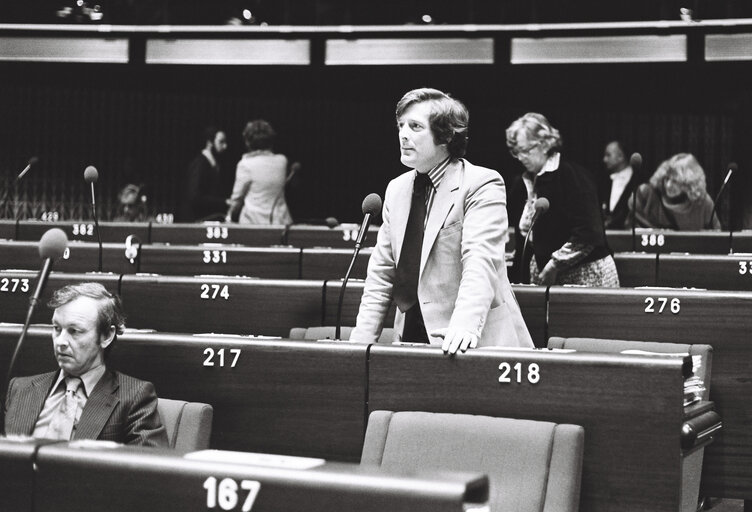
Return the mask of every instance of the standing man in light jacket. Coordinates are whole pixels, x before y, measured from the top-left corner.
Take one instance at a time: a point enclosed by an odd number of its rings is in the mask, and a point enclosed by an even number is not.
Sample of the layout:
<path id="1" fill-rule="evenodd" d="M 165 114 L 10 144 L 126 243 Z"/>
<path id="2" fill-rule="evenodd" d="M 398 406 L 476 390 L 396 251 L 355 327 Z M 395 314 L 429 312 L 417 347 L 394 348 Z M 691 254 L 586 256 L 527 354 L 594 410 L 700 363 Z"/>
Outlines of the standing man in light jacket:
<path id="1" fill-rule="evenodd" d="M 507 277 L 504 256 L 504 234 L 508 226 L 505 185 L 498 172 L 474 165 L 462 158 L 466 150 L 469 113 L 461 102 L 438 90 L 423 88 L 408 92 L 397 104 L 396 114 L 402 163 L 412 169 L 391 181 L 387 187 L 383 211 L 383 221 L 370 261 L 356 325 L 349 338 L 354 341 L 375 342 L 380 334 L 392 300 L 398 305 L 395 322 L 396 339 L 403 342 L 441 344 L 444 351 L 451 354 L 479 346 L 533 347 L 532 341 Z"/>

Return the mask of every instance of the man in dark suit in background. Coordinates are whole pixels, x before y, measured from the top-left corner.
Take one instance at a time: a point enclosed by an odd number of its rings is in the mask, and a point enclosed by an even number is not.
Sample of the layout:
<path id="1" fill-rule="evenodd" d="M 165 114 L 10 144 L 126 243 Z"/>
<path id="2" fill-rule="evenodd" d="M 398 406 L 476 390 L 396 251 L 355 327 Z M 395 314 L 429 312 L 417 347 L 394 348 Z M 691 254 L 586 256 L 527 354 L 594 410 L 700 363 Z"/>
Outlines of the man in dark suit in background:
<path id="1" fill-rule="evenodd" d="M 215 127 L 207 127 L 204 131 L 204 146 L 201 152 L 190 162 L 183 186 L 183 191 L 177 219 L 181 222 L 193 222 L 205 220 L 220 220 L 224 218 L 224 214 L 227 209 L 227 199 L 229 195 L 229 190 L 225 190 L 225 181 L 219 162 L 220 157 L 226 150 L 228 146 L 225 133 Z"/>
<path id="2" fill-rule="evenodd" d="M 625 148 L 621 142 L 616 140 L 608 143 L 604 150 L 603 161 L 607 174 L 599 180 L 599 194 L 605 229 L 624 229 L 628 211 L 628 199 L 637 185 L 639 178 L 630 165 Z"/>
<path id="3" fill-rule="evenodd" d="M 109 292 L 100 283 L 82 283 L 67 286 L 55 292 L 49 306 L 55 309 L 53 316 L 53 347 L 59 370 L 45 374 L 14 378 L 10 383 L 5 404 L 5 433 L 62 440 L 79 439 L 100 439 L 135 445 L 168 446 L 166 434 L 157 410 L 157 397 L 152 384 L 111 370 L 105 364 L 106 356 L 119 333 L 124 331 L 124 318 L 119 298 Z"/>

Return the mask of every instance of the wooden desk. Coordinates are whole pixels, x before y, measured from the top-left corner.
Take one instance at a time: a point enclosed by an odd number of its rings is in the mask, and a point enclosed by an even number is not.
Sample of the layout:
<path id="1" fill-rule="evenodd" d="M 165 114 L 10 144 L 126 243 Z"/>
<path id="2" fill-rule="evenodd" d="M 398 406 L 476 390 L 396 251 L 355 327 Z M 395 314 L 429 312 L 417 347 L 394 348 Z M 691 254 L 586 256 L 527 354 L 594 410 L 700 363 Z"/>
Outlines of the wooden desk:
<path id="1" fill-rule="evenodd" d="M 205 222 L 207 223 L 151 224 L 151 235 L 149 241 L 153 243 L 165 243 L 181 245 L 190 245 L 208 243 L 239 244 L 247 246 L 264 247 L 281 244 L 285 225 L 258 226 L 242 225 L 235 223 Z"/>
<path id="2" fill-rule="evenodd" d="M 211 448 L 317 457 L 350 462 L 359 461 L 366 425 L 366 353 L 369 345 L 341 342 L 312 342 L 259 339 L 236 336 L 197 336 L 128 332 L 118 338 L 111 352 L 109 364 L 119 371 L 154 383 L 158 395 L 167 398 L 210 403 L 214 409 Z M 50 327 L 32 327 L 17 363 L 14 375 L 30 375 L 51 371 L 57 367 L 53 354 Z M 0 361 L 8 361 L 20 333 L 20 326 L 0 326 Z"/>
<path id="3" fill-rule="evenodd" d="M 743 290 L 752 291 L 752 254 L 712 255 L 666 254 L 659 257 L 657 280 L 657 286 L 680 287 L 692 287 L 716 290 Z"/>
<path id="4" fill-rule="evenodd" d="M 0 246 L 0 268 L 7 269 L 18 269 L 39 270 L 42 266 L 42 262 L 39 252 L 39 241 L 1 241 Z M 69 243 L 65 254 L 54 262 L 52 269 L 63 272 L 90 272 L 98 270 L 99 249 L 97 243 L 91 243 L 74 241 Z M 131 264 L 125 257 L 125 247 L 123 243 L 103 243 L 103 272 L 132 273 L 136 271 L 136 266 Z"/>
<path id="5" fill-rule="evenodd" d="M 350 279 L 345 292 L 341 317 L 342 319 L 342 326 L 355 326 L 357 316 L 363 291 L 364 284 L 364 280 Z M 326 282 L 324 298 L 324 315 L 322 325 L 327 325 L 332 326 L 336 325 L 337 309 L 342 280 L 332 280 Z M 396 306 L 393 302 L 385 319 L 384 327 L 393 328 Z"/>
<path id="6" fill-rule="evenodd" d="M 308 248 L 302 250 L 301 261 L 301 277 L 305 279 L 343 279 L 352 259 L 353 249 Z M 350 279 L 366 279 L 368 262 L 373 248 L 364 248 L 359 253 L 350 275 Z"/>
<path id="7" fill-rule="evenodd" d="M 35 511 L 78 512 L 85 510 L 106 510 L 110 512 L 152 511 L 157 512 L 223 510 L 263 512 L 319 512 L 342 511 L 375 512 L 463 512 L 470 504 L 480 508 L 488 500 L 488 479 L 480 474 L 455 473 L 404 474 L 350 464 L 329 463 L 306 469 L 267 466 L 233 462 L 232 456 L 253 460 L 252 455 L 215 452 L 209 454 L 214 460 L 196 460 L 182 454 L 135 447 L 121 447 L 113 449 L 74 448 L 59 444 L 41 448 L 36 459 L 39 474 L 35 483 Z M 81 482 L 85 482 L 90 492 L 81 492 Z M 274 463 L 273 457 L 265 456 L 265 464 Z M 324 462 L 307 459 L 302 463 Z"/>
<path id="8" fill-rule="evenodd" d="M 0 322 L 21 323 L 25 321 L 29 304 L 37 285 L 38 271 L 0 271 Z M 120 275 L 116 274 L 94 273 L 68 273 L 52 272 L 49 277 L 43 293 L 32 316 L 31 323 L 51 323 L 52 312 L 46 305 L 55 290 L 69 284 L 85 282 L 98 282 L 102 284 L 112 293 L 119 293 L 119 285 Z"/>
<path id="9" fill-rule="evenodd" d="M 361 225 L 354 223 L 344 223 L 332 228 L 325 226 L 301 225 L 291 225 L 287 233 L 285 243 L 294 247 L 307 248 L 335 248 L 350 249 L 350 254 L 354 248 L 355 241 Z M 364 247 L 371 247 L 375 245 L 379 227 L 377 226 L 370 226 L 365 240 L 362 245 Z"/>
<path id="10" fill-rule="evenodd" d="M 38 241 L 45 232 L 52 228 L 60 228 L 65 232 L 69 240 L 74 240 L 97 243 L 97 237 L 96 228 L 93 220 L 47 222 L 45 221 L 24 220 L 18 222 L 17 240 Z M 100 235 L 103 242 L 123 243 L 129 235 L 134 235 L 143 243 L 147 243 L 149 238 L 149 223 L 109 222 L 99 222 Z"/>
<path id="11" fill-rule="evenodd" d="M 734 253 L 752 253 L 752 230 L 744 230 L 743 231 L 733 232 L 732 247 Z"/>
<path id="12" fill-rule="evenodd" d="M 211 332 L 248 335 L 287 336 L 291 327 L 321 325 L 322 311 L 323 281 L 291 280 L 265 280 L 239 277 L 201 276 L 192 277 L 135 275 L 123 276 L 120 292 L 130 327 L 170 332 L 202 333 Z"/>
<path id="13" fill-rule="evenodd" d="M 33 465 L 38 447 L 55 442 L 48 440 L 31 439 L 24 441 L 12 441 L 0 436 L 0 509 L 4 512 L 33 512 L 34 480 L 34 472 Z"/>
<path id="14" fill-rule="evenodd" d="M 186 245 L 169 245 L 154 244 L 142 246 L 140 260 L 139 272 L 172 275 L 201 275 L 205 274 L 230 275 L 284 279 L 297 279 L 300 275 L 300 249 L 288 248 L 264 248 L 217 244 L 207 244 L 194 246 Z"/>
<path id="15" fill-rule="evenodd" d="M 11 240 L 15 239 L 16 235 L 16 221 L 4 219 L 0 219 L 0 239 Z"/>
<path id="16" fill-rule="evenodd" d="M 635 243 L 633 247 L 631 230 L 606 230 L 608 245 L 615 252 L 623 252 L 640 251 L 650 253 L 688 252 L 698 254 L 727 254 L 729 250 L 729 236 L 727 231 L 678 231 L 666 229 L 658 229 L 636 228 Z"/>
<path id="17" fill-rule="evenodd" d="M 710 395 L 724 423 L 723 432 L 706 451 L 702 487 L 704 495 L 752 499 L 752 408 L 749 403 L 752 392 L 752 381 L 749 377 L 752 366 L 752 345 L 749 340 L 752 329 L 752 294 L 743 292 L 715 292 L 673 289 L 583 289 L 552 286 L 549 291 L 549 336 L 572 337 L 587 337 L 683 343 L 705 343 L 713 346 L 713 359 Z"/>
<path id="18" fill-rule="evenodd" d="M 682 358 L 556 352 L 480 349 L 455 357 L 446 357 L 440 349 L 373 345 L 369 353 L 369 411 L 382 409 L 395 411 L 418 410 L 436 412 L 476 414 L 577 424 L 586 428 L 581 501 L 581 511 L 626 510 L 679 511 L 682 500 L 682 466 L 685 459 L 680 446 L 682 425 L 690 417 L 707 413 L 708 406 L 684 410 L 682 405 L 684 376 Z M 509 365 L 509 374 L 500 370 L 501 365 Z M 518 363 L 521 369 L 519 375 L 514 369 Z M 506 374 L 510 382 L 500 383 Z"/>
<path id="19" fill-rule="evenodd" d="M 645 253 L 615 253 L 614 258 L 617 268 L 621 287 L 651 286 L 655 286 L 657 274 L 658 255 Z"/>
<path id="20" fill-rule="evenodd" d="M 536 346 L 545 347 L 547 339 L 546 332 L 546 288 L 528 285 L 511 285 L 520 306 L 526 324 Z M 342 326 L 354 326 L 356 320 L 364 285 L 363 280 L 349 280 L 343 303 L 342 314 Z M 327 281 L 324 302 L 324 316 L 322 325 L 336 325 L 337 308 L 341 286 L 341 280 L 337 281 Z M 396 308 L 394 302 L 390 308 L 385 321 L 384 327 L 393 327 Z"/>

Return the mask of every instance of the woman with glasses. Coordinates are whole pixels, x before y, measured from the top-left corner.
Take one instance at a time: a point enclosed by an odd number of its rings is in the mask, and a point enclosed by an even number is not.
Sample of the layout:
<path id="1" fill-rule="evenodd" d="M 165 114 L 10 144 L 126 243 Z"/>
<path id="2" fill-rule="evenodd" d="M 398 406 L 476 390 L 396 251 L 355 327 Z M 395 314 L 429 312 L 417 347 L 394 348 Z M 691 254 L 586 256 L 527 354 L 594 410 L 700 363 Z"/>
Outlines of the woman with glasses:
<path id="1" fill-rule="evenodd" d="M 666 228 L 678 230 L 700 230 L 708 228 L 720 229 L 720 224 L 717 216 L 710 217 L 713 210 L 713 201 L 706 190 L 706 182 L 704 170 L 692 154 L 680 153 L 661 163 L 648 182 L 639 186 L 636 195 L 637 208 L 635 208 L 631 197 L 629 201 L 630 219 L 636 209 L 636 225 L 640 227 L 659 228 Z"/>
<path id="2" fill-rule="evenodd" d="M 533 253 L 529 265 L 531 283 L 540 285 L 569 284 L 603 287 L 619 287 L 619 282 L 616 267 L 606 240 L 596 187 L 589 172 L 580 165 L 568 161 L 561 155 L 562 140 L 558 130 L 540 113 L 527 113 L 512 123 L 506 131 L 506 141 L 512 155 L 521 162 L 525 169 L 521 181 L 523 185 L 516 188 L 524 203 L 516 227 L 518 267 L 527 267 L 528 256 L 523 253 L 524 239 L 528 237 L 527 252 Z M 535 206 L 538 198 L 547 198 L 549 205 L 548 211 L 536 215 Z"/>

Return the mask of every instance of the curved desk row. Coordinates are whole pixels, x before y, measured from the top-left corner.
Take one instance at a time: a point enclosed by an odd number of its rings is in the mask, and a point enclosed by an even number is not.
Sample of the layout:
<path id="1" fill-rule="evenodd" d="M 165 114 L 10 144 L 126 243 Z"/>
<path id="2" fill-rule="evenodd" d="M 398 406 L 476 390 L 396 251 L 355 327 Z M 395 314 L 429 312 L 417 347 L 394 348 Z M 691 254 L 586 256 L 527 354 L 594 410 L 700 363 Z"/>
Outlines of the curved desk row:
<path id="1" fill-rule="evenodd" d="M 100 222 L 100 235 L 104 242 L 121 243 L 130 235 L 136 236 L 143 244 L 160 243 L 191 245 L 206 243 L 222 243 L 261 247 L 282 244 L 299 248 L 314 247 L 352 248 L 359 228 L 358 223 L 345 223 L 332 227 L 302 224 L 261 226 L 214 222 L 200 223 L 164 224 L 153 222 L 130 223 L 126 222 Z M 633 238 L 631 230 L 606 230 L 609 246 L 614 252 L 641 251 L 653 253 L 687 252 L 701 254 L 727 254 L 731 252 L 752 252 L 752 231 L 742 231 L 730 233 L 726 231 L 683 231 L 637 228 Z M 95 227 L 92 221 L 76 221 L 0 220 L 0 238 L 23 241 L 38 241 L 45 231 L 53 227 L 63 229 L 71 240 L 97 242 Z M 370 246 L 375 244 L 378 227 L 372 226 L 363 245 Z M 514 237 L 511 230 L 507 246 L 508 253 L 514 249 Z"/>
<path id="2" fill-rule="evenodd" d="M 748 396 L 752 396 L 752 380 L 748 379 L 752 361 L 752 345 L 748 342 L 752 328 L 752 293 L 650 288 L 622 289 L 602 289 L 559 287 L 548 288 L 518 285 L 514 290 L 529 329 L 537 346 L 545 347 L 549 336 L 607 338 L 712 345 L 714 349 L 711 396 L 726 422 L 725 434 L 708 450 L 706 467 L 711 468 L 703 482 L 718 495 L 734 497 L 752 497 L 752 439 Z M 340 282 L 297 280 L 280 281 L 242 278 L 150 276 L 52 273 L 43 301 L 57 288 L 69 283 L 96 280 L 122 296 L 130 327 L 168 332 L 225 333 L 286 336 L 291 327 L 335 325 Z M 20 323 L 24 321 L 29 297 L 34 288 L 35 273 L 0 272 L 0 321 Z M 350 281 L 345 297 L 342 317 L 345 327 L 354 323 L 364 283 Z M 49 323 L 51 312 L 40 306 L 32 317 L 34 322 Z"/>
<path id="3" fill-rule="evenodd" d="M 585 427 L 581 511 L 612 510 L 678 511 L 687 496 L 696 503 L 697 482 L 682 473 L 685 464 L 696 463 L 704 444 L 687 443 L 685 423 L 715 416 L 711 401 L 683 407 L 683 383 L 689 369 L 684 357 L 583 353 L 560 351 L 479 349 L 455 358 L 447 357 L 437 348 L 384 346 L 336 342 L 304 342 L 252 339 L 236 336 L 198 336 L 145 333 L 127 333 L 119 338 L 110 356 L 110 364 L 121 371 L 154 382 L 160 396 L 210 403 L 214 406 L 213 448 L 317 457 L 351 462 L 359 459 L 368 413 L 378 409 L 463 413 L 573 423 Z M 47 327 L 33 327 L 19 358 L 16 374 L 35 374 L 55 367 Z M 1 361 L 8 358 L 21 328 L 6 326 L 0 328 Z"/>
<path id="4" fill-rule="evenodd" d="M 122 274 L 149 273 L 168 275 L 209 275 L 242 276 L 278 279 L 338 279 L 344 276 L 352 257 L 352 249 L 273 247 L 251 247 L 221 244 L 183 245 L 142 245 L 137 253 L 128 252 L 125 244 L 104 243 L 102 255 L 102 271 Z M 708 255 L 679 254 L 617 253 L 615 258 L 622 286 L 656 286 L 689 287 L 726 290 L 752 290 L 752 254 Z M 54 269 L 65 272 L 88 272 L 98 270 L 99 250 L 97 244 L 86 242 L 71 242 L 63 256 L 54 263 Z M 18 242 L 0 241 L 0 268 L 38 270 L 41 266 L 37 242 Z M 351 278 L 364 278 L 372 249 L 366 247 L 360 253 L 353 267 Z"/>
<path id="5" fill-rule="evenodd" d="M 259 454 L 211 451 L 189 453 L 87 442 L 11 441 L 0 437 L 0 510 L 7 512 L 58 512 L 96 510 L 115 512 L 150 511 L 154 512 L 224 510 L 271 512 L 354 510 L 369 512 L 397 511 L 458 512 L 484 506 L 488 498 L 488 480 L 485 476 L 466 473 L 447 473 L 403 474 L 342 463 L 326 463 L 318 459 L 294 459 Z M 95 491 L 82 493 L 82 485 Z"/>

